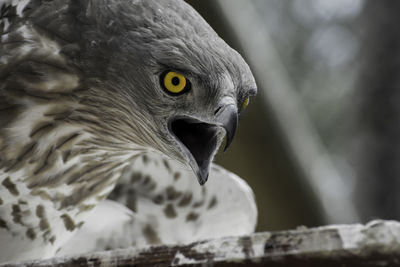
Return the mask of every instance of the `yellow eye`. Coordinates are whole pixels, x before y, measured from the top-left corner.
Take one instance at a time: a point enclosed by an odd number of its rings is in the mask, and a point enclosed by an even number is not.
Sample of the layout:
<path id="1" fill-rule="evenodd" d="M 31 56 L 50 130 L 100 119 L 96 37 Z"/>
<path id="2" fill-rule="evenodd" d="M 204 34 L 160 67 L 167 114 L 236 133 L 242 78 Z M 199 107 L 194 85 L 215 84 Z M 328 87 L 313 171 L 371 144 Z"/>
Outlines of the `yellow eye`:
<path id="1" fill-rule="evenodd" d="M 166 71 L 168 72 L 164 72 L 161 76 L 161 85 L 166 92 L 175 95 L 181 94 L 185 92 L 189 89 L 190 89 L 190 84 L 188 80 L 181 74 L 171 71 Z"/>
<path id="2" fill-rule="evenodd" d="M 249 97 L 247 97 L 242 104 L 242 110 L 246 109 L 247 105 L 248 107 L 249 101 Z"/>

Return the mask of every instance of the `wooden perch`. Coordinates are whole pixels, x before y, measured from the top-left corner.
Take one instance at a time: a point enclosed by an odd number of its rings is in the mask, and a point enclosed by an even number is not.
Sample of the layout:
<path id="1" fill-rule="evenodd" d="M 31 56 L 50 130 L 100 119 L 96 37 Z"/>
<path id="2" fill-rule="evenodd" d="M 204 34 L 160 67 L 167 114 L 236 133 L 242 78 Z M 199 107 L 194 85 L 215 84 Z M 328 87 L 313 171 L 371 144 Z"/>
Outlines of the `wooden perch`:
<path id="1" fill-rule="evenodd" d="M 364 225 L 334 225 L 309 229 L 303 228 L 288 231 L 256 233 L 249 236 L 235 237 L 228 237 L 217 239 L 197 242 L 187 245 L 167 245 L 142 248 L 133 248 L 56 258 L 23 262 L 16 264 L 9 264 L 3 266 L 100 266 L 123 266 L 127 265 L 142 266 L 225 266 L 319 266 L 327 267 L 332 266 L 400 266 L 400 223 L 395 221 L 385 221 L 377 220 Z"/>

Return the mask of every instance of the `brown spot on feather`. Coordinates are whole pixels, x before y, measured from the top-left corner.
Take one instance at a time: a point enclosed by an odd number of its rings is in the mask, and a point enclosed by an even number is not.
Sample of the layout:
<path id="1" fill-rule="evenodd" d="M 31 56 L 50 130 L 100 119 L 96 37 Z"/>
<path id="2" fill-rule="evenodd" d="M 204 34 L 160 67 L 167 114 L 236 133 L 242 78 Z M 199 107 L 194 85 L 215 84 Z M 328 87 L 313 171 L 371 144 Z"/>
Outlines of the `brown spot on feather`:
<path id="1" fill-rule="evenodd" d="M 182 194 L 182 192 L 178 191 L 173 187 L 172 186 L 168 186 L 166 189 L 166 195 L 168 200 L 175 200 L 181 196 Z"/>
<path id="2" fill-rule="evenodd" d="M 149 244 L 160 244 L 161 242 L 157 233 L 151 225 L 147 224 L 147 226 L 146 224 L 142 230 L 144 236 L 146 240 Z"/>
<path id="3" fill-rule="evenodd" d="M 149 177 L 147 174 L 144 178 L 144 181 L 141 183 L 145 186 L 147 186 L 151 181 L 150 175 Z"/>
<path id="4" fill-rule="evenodd" d="M 2 184 L 10 193 L 11 194 L 15 196 L 18 196 L 19 194 L 19 192 L 15 184 L 11 181 L 9 177 L 7 177 L 7 178 L 3 180 Z"/>
<path id="5" fill-rule="evenodd" d="M 172 204 L 169 204 L 165 207 L 164 212 L 164 213 L 166 217 L 171 219 L 176 217 L 177 215 L 176 211 L 175 210 L 175 209 Z"/>
<path id="6" fill-rule="evenodd" d="M 54 244 L 54 242 L 56 238 L 54 235 L 49 239 L 49 242 L 52 244 Z"/>
<path id="7" fill-rule="evenodd" d="M 85 222 L 84 221 L 80 221 L 76 226 L 77 228 L 81 228 L 84 224 Z"/>
<path id="8" fill-rule="evenodd" d="M 63 138 L 56 146 L 56 149 L 67 149 L 68 146 L 69 150 L 71 148 L 73 144 L 75 139 L 79 137 L 80 134 L 79 133 L 75 133 L 73 134 Z"/>
<path id="9" fill-rule="evenodd" d="M 79 212 L 86 212 L 91 210 L 97 205 L 91 204 L 87 205 L 80 205 L 78 206 Z"/>
<path id="10" fill-rule="evenodd" d="M 11 214 L 13 218 L 13 220 L 15 223 L 23 225 L 22 221 L 21 220 L 22 216 L 21 214 L 21 210 L 19 206 L 20 205 L 13 204 L 12 206 L 12 210 Z"/>
<path id="11" fill-rule="evenodd" d="M 20 199 L 18 201 L 19 206 L 20 205 L 26 205 L 29 203 L 27 201 Z"/>
<path id="12" fill-rule="evenodd" d="M 69 231 L 73 231 L 75 228 L 75 224 L 71 217 L 67 214 L 63 214 L 60 216 L 63 220 L 65 228 Z"/>
<path id="13" fill-rule="evenodd" d="M 184 207 L 189 205 L 192 200 L 193 196 L 191 192 L 186 192 L 182 197 L 178 204 L 179 207 Z"/>
<path id="14" fill-rule="evenodd" d="M 147 165 L 149 161 L 149 159 L 147 155 L 143 155 L 142 158 L 144 165 Z"/>
<path id="15" fill-rule="evenodd" d="M 49 148 L 41 166 L 34 171 L 34 175 L 37 175 L 42 172 L 50 168 L 56 159 L 57 158 L 53 151 L 55 151 L 53 146 Z"/>
<path id="16" fill-rule="evenodd" d="M 204 205 L 205 200 L 203 198 L 202 200 L 198 201 L 194 203 L 193 203 L 192 207 L 194 208 L 198 208 Z"/>
<path id="17" fill-rule="evenodd" d="M 164 201 L 164 196 L 160 194 L 156 195 L 153 199 L 153 201 L 154 203 L 159 205 L 163 203 Z"/>
<path id="18" fill-rule="evenodd" d="M 39 133 L 40 134 L 42 135 L 46 133 L 51 129 L 53 128 L 57 125 L 53 122 L 49 122 L 47 121 L 45 122 L 39 123 L 34 127 L 29 136 L 31 138 L 38 137 Z"/>
<path id="19" fill-rule="evenodd" d="M 142 177 L 142 174 L 138 172 L 133 172 L 131 175 L 131 183 L 135 183 L 140 181 Z"/>
<path id="20" fill-rule="evenodd" d="M 47 241 L 48 240 L 51 233 L 51 231 L 50 230 L 46 230 L 42 235 L 44 241 Z"/>
<path id="21" fill-rule="evenodd" d="M 66 163 L 69 159 L 71 155 L 71 150 L 65 150 L 67 151 L 63 151 L 62 156 L 63 163 Z"/>
<path id="22" fill-rule="evenodd" d="M 41 219 L 39 223 L 39 227 L 41 231 L 42 229 L 42 231 L 50 229 L 50 227 L 49 223 L 47 219 Z"/>
<path id="23" fill-rule="evenodd" d="M 172 170 L 169 163 L 166 159 L 163 159 L 163 163 L 166 168 L 170 173 Z"/>
<path id="24" fill-rule="evenodd" d="M 131 189 L 128 190 L 126 205 L 128 208 L 135 212 L 137 212 L 137 196 L 135 190 Z"/>
<path id="25" fill-rule="evenodd" d="M 191 212 L 187 215 L 186 220 L 187 221 L 194 221 L 198 219 L 199 215 L 198 213 Z"/>
<path id="26" fill-rule="evenodd" d="M 22 168 L 23 164 L 23 161 L 21 161 L 15 160 L 13 164 L 8 167 L 5 171 L 6 172 L 10 172 L 10 171 Z"/>
<path id="27" fill-rule="evenodd" d="M 24 146 L 27 147 L 18 157 L 17 155 L 17 161 L 21 161 L 28 156 L 33 153 L 35 146 L 36 148 L 37 142 L 31 142 L 33 143 L 29 143 L 31 144 Z"/>
<path id="28" fill-rule="evenodd" d="M 36 216 L 40 218 L 39 225 L 40 230 L 45 231 L 50 229 L 50 226 L 45 214 L 45 210 L 44 206 L 39 204 L 36 208 Z M 49 233 L 51 232 L 49 231 L 48 231 Z"/>
<path id="29" fill-rule="evenodd" d="M 30 239 L 32 240 L 36 239 L 36 233 L 33 228 L 28 228 L 26 232 L 26 236 Z"/>
<path id="30" fill-rule="evenodd" d="M 217 205 L 217 200 L 216 196 L 213 196 L 212 199 L 211 199 L 209 204 L 207 208 L 210 209 L 211 209 L 215 206 Z"/>
<path id="31" fill-rule="evenodd" d="M 0 228 L 9 229 L 7 225 L 6 221 L 4 221 L 4 220 L 0 218 Z"/>
<path id="32" fill-rule="evenodd" d="M 37 204 L 36 210 L 36 214 L 39 218 L 43 218 L 45 215 L 45 210 L 43 205 L 39 204 L 38 206 Z"/>
<path id="33" fill-rule="evenodd" d="M 176 172 L 174 174 L 174 181 L 180 180 L 179 179 L 181 176 L 181 174 L 182 173 Z"/>

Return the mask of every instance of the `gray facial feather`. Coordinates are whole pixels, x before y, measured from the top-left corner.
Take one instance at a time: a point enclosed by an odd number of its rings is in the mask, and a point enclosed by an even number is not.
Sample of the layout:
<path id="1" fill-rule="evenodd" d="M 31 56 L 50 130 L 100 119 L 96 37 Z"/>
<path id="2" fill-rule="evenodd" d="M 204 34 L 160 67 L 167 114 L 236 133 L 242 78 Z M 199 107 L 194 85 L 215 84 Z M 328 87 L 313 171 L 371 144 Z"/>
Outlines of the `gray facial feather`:
<path id="1" fill-rule="evenodd" d="M 230 95 L 236 98 L 239 91 L 243 91 L 255 88 L 254 81 L 247 65 L 236 51 L 232 50 L 191 7 L 182 1 L 137 1 L 129 5 L 124 1 L 93 1 L 87 6 L 86 13 L 89 16 L 82 19 L 84 24 L 91 25 L 84 28 L 84 32 L 80 34 L 83 38 L 82 48 L 79 57 L 86 60 L 78 62 L 79 68 L 84 70 L 86 77 L 91 77 L 101 82 L 101 86 L 108 85 L 110 91 L 117 90 L 112 97 L 118 94 L 124 99 L 120 103 L 132 108 L 134 117 L 145 125 L 156 126 L 145 134 L 159 133 L 155 139 L 162 139 L 164 144 L 171 142 L 165 137 L 166 127 L 166 120 L 177 113 L 197 114 L 204 116 L 214 110 L 222 95 Z M 166 69 L 177 70 L 187 74 L 193 84 L 193 91 L 179 98 L 167 96 L 159 87 L 159 74 Z M 166 150 L 159 144 L 157 148 L 164 152 L 171 153 L 171 146 Z M 233 84 L 227 84 L 227 78 Z M 198 106 L 198 111 L 192 108 Z M 103 70 L 98 70 L 101 65 Z"/>

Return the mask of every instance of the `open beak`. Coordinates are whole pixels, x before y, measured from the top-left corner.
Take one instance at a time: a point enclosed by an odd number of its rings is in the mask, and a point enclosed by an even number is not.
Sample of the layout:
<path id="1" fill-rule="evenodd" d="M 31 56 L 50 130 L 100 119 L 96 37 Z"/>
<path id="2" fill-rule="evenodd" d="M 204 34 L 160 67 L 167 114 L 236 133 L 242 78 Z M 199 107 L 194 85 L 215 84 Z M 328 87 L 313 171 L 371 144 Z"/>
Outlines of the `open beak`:
<path id="1" fill-rule="evenodd" d="M 229 147 L 233 140 L 237 128 L 238 120 L 238 116 L 236 108 L 234 105 L 227 105 L 219 110 L 215 117 L 215 123 L 207 123 L 191 117 L 177 117 L 171 120 L 169 125 L 169 129 L 183 149 L 189 159 L 189 164 L 197 176 L 199 184 L 202 185 L 207 181 L 209 173 L 210 166 L 219 145 L 218 138 L 221 127 L 225 130 L 226 138 L 226 143 L 224 151 Z"/>

